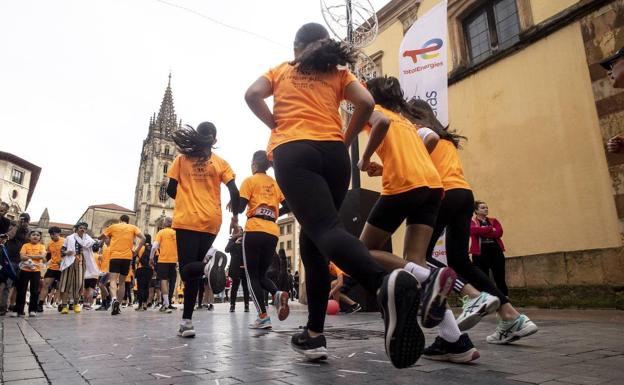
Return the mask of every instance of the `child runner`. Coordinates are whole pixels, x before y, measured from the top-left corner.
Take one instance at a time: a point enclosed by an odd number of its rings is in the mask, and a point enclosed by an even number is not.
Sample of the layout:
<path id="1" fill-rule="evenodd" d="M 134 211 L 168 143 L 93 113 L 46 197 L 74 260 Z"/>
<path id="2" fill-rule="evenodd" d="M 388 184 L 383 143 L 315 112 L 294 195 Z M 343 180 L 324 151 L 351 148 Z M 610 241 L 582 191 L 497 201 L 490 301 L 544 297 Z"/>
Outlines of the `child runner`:
<path id="1" fill-rule="evenodd" d="M 41 290 L 39 298 L 38 312 L 43 312 L 43 304 L 54 282 L 60 281 L 61 273 L 60 269 L 61 255 L 61 251 L 65 238 L 61 237 L 61 229 L 56 226 L 52 226 L 48 231 L 51 238 L 47 245 L 48 260 L 47 265 L 47 269 L 44 276 L 44 284 Z"/>
<path id="2" fill-rule="evenodd" d="M 20 251 L 20 255 L 21 261 L 19 265 L 20 271 L 17 278 L 16 285 L 17 295 L 16 300 L 15 311 L 11 316 L 24 316 L 24 309 L 26 301 L 26 295 L 28 287 L 30 286 L 29 317 L 36 317 L 38 301 L 39 285 L 41 276 L 40 272 L 46 257 L 46 250 L 44 245 L 40 243 L 41 237 L 41 232 L 33 230 L 29 234 L 29 242 L 24 244 Z"/>
<path id="3" fill-rule="evenodd" d="M 335 300 L 339 302 L 344 302 L 348 307 L 345 313 L 348 314 L 354 313 L 363 309 L 360 304 L 354 301 L 344 293 L 340 292 L 344 286 L 344 272 L 337 267 L 333 262 L 330 262 L 329 267 L 329 273 L 332 278 L 331 285 L 331 289 L 329 294 L 329 298 Z"/>
<path id="4" fill-rule="evenodd" d="M 176 268 L 178 261 L 178 256 L 176 240 L 176 231 L 171 228 L 172 220 L 170 217 L 166 217 L 163 222 L 164 228 L 159 231 L 156 236 L 150 252 L 150 266 L 154 267 L 154 257 L 157 250 L 160 250 L 157 271 L 157 276 L 161 284 L 161 290 L 163 299 L 163 303 L 159 311 L 162 313 L 171 313 L 174 308 L 170 301 L 174 299 L 169 297 L 169 293 L 173 291 L 169 287 L 174 288 L 177 274 Z"/>
<path id="5" fill-rule="evenodd" d="M 273 297 L 273 303 L 276 307 L 279 321 L 283 321 L 288 317 L 289 313 L 288 301 L 289 297 L 287 292 L 279 291 L 275 283 L 267 277 L 267 272 L 272 260 L 278 242 L 279 230 L 276 221 L 286 208 L 280 206 L 284 201 L 284 197 L 274 179 L 265 173 L 271 165 L 265 151 L 258 151 L 253 154 L 251 165 L 252 176 L 243 181 L 240 192 L 240 206 L 237 213 L 242 213 L 247 205 L 246 215 L 247 219 L 243 237 L 243 260 L 247 277 L 251 288 L 251 296 L 258 312 L 258 317 L 250 327 L 260 329 L 271 328 L 271 322 L 265 307 L 263 289 L 269 292 Z"/>
<path id="6" fill-rule="evenodd" d="M 222 221 L 220 188 L 221 182 L 228 187 L 232 207 L 239 207 L 239 193 L 235 183 L 235 175 L 228 163 L 212 152 L 217 133 L 216 127 L 210 121 L 199 124 L 196 130 L 189 126 L 173 132 L 173 139 L 180 153 L 176 158 L 168 172 L 169 181 L 167 192 L 170 197 L 176 200 L 173 218 L 172 228 L 176 230 L 177 248 L 181 278 L 184 283 L 184 307 L 178 335 L 182 337 L 195 337 L 195 332 L 191 320 L 203 273 L 212 280 L 211 270 L 215 267 L 214 258 L 210 258 L 212 262 L 204 265 L 203 261 L 219 230 Z M 237 224 L 238 219 L 237 214 L 233 213 L 230 228 Z"/>
<path id="7" fill-rule="evenodd" d="M 402 269 L 397 269 L 388 275 L 383 268 L 374 261 L 365 246 L 354 236 L 345 230 L 338 217 L 338 210 L 344 199 L 349 186 L 350 166 L 348 147 L 367 121 L 374 106 L 373 98 L 348 70 L 337 68 L 355 62 L 356 55 L 347 45 L 331 40 L 326 29 L 321 24 L 309 23 L 299 28 L 294 41 L 294 61 L 280 64 L 255 81 L 246 92 L 246 101 L 252 111 L 272 131 L 267 151 L 272 154 L 277 182 L 302 229 L 300 237 L 301 256 L 305 267 L 308 302 L 308 322 L 306 328 L 292 337 L 291 347 L 311 359 L 327 359 L 326 341 L 323 332 L 330 285 L 328 257 L 373 294 L 377 294 L 384 317 L 386 351 L 394 366 L 401 368 L 412 365 L 420 356 L 424 338 L 416 318 L 420 295 L 418 284 L 413 275 Z M 344 135 L 338 106 L 343 99 L 349 100 L 355 108 Z M 273 113 L 264 99 L 273 96 Z"/>
<path id="8" fill-rule="evenodd" d="M 98 268 L 100 272 L 98 283 L 100 290 L 101 302 L 101 306 L 95 310 L 97 311 L 107 311 L 111 303 L 111 298 L 109 288 L 109 276 L 110 248 L 108 244 L 109 241 L 105 241 L 102 245 L 102 249 L 98 258 Z"/>
<path id="9" fill-rule="evenodd" d="M 410 110 L 414 118 L 427 124 L 441 139 L 430 155 L 444 183 L 445 193 L 426 255 L 431 256 L 436 242 L 444 230 L 446 230 L 446 250 L 449 266 L 478 289 L 484 291 L 483 295 L 467 302 L 460 318 L 465 318 L 474 313 L 471 309 L 481 307 L 487 312 L 488 292 L 500 299 L 499 319 L 496 331 L 485 339 L 491 344 L 505 344 L 538 332 L 538 328 L 529 318 L 519 312 L 510 304 L 508 299 L 481 270 L 471 263 L 468 253 L 469 248 L 470 226 L 474 204 L 474 198 L 469 185 L 465 180 L 461 163 L 457 150 L 460 137 L 449 132 L 437 119 L 427 102 L 415 100 L 410 102 Z M 442 341 L 437 341 L 428 349 L 425 356 L 443 355 L 445 350 L 450 349 L 450 345 Z M 427 131 L 423 130 L 420 134 L 425 135 Z M 479 317 L 472 317 L 478 321 Z"/>

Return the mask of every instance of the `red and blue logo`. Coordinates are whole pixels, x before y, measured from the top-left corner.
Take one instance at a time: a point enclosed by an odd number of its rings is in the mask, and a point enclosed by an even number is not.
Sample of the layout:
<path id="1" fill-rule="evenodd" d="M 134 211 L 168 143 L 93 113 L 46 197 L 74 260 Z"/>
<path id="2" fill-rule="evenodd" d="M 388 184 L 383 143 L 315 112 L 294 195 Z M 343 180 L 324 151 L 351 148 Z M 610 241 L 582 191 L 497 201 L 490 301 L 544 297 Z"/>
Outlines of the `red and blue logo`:
<path id="1" fill-rule="evenodd" d="M 431 59 L 438 57 L 440 53 L 435 51 L 439 51 L 443 45 L 443 40 L 438 38 L 434 38 L 426 42 L 421 49 L 404 51 L 403 57 L 409 57 L 412 59 L 413 63 L 417 63 L 418 59 L 418 55 L 422 59 L 426 60 Z"/>

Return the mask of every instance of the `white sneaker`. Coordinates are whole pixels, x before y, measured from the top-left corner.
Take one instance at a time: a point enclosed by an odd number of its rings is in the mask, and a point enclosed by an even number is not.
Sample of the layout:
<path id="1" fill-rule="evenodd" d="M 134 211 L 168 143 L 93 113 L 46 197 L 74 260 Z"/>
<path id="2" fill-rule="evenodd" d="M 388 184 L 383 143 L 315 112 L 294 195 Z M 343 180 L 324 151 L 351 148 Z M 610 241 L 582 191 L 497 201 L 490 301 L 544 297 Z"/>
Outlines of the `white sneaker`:
<path id="1" fill-rule="evenodd" d="M 180 325 L 179 328 L 178 332 L 178 336 L 185 338 L 191 338 L 195 337 L 195 333 L 194 328 L 192 324 L 186 324 L 184 325 Z"/>
<path id="2" fill-rule="evenodd" d="M 491 335 L 486 338 L 486 342 L 493 344 L 506 344 L 517 340 L 521 338 L 526 337 L 535 333 L 538 331 L 538 327 L 526 316 L 524 314 L 520 314 L 515 320 L 509 321 L 498 320 L 496 331 Z"/>
<path id="3" fill-rule="evenodd" d="M 37 316 L 36 312 L 29 312 L 29 317 L 35 317 Z"/>
<path id="4" fill-rule="evenodd" d="M 466 296 L 462 299 L 463 303 L 462 307 L 463 311 L 458 317 L 456 321 L 460 331 L 468 330 L 478 324 L 482 318 L 497 311 L 500 306 L 500 302 L 499 298 L 483 291 L 478 297 L 471 299 Z"/>

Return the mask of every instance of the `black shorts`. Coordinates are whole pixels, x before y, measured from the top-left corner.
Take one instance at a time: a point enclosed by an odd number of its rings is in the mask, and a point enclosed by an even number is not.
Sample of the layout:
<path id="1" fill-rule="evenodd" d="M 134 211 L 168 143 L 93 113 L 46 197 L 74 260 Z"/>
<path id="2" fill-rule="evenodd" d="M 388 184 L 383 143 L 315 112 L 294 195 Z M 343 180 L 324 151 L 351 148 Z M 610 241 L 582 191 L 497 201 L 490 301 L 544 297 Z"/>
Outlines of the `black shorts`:
<path id="1" fill-rule="evenodd" d="M 431 189 L 427 187 L 420 187 L 409 191 L 394 195 L 384 195 L 380 196 L 371 211 L 366 222 L 389 233 L 394 233 L 399 227 L 404 220 L 406 220 L 407 225 L 420 224 L 434 227 L 443 195 L 443 189 Z"/>
<path id="2" fill-rule="evenodd" d="M 60 280 L 61 276 L 61 272 L 60 270 L 56 270 L 48 269 L 45 274 L 44 277 L 44 279 L 52 278 L 53 279 L 56 281 Z"/>
<path id="3" fill-rule="evenodd" d="M 98 278 L 88 278 L 84 279 L 84 288 L 87 289 L 95 289 L 97 285 L 98 281 Z"/>
<path id="4" fill-rule="evenodd" d="M 127 276 L 129 272 L 131 263 L 131 259 L 111 259 L 110 261 L 109 268 L 109 272 L 112 273 L 119 273 L 120 275 Z"/>
<path id="5" fill-rule="evenodd" d="M 172 277 L 175 277 L 177 273 L 176 272 L 176 263 L 167 263 L 159 262 L 157 265 L 157 270 L 156 268 L 157 275 L 157 279 L 160 280 L 172 280 Z"/>

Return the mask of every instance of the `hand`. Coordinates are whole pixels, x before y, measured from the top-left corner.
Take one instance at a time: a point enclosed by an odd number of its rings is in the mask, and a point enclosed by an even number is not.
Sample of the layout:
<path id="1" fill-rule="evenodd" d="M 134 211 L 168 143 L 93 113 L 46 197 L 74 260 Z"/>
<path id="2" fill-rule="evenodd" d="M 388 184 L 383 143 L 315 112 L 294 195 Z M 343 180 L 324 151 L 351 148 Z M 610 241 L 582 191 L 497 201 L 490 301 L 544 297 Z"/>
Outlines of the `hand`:
<path id="1" fill-rule="evenodd" d="M 621 135 L 616 135 L 608 140 L 607 143 L 607 151 L 611 153 L 617 153 L 621 151 L 622 145 L 624 145 L 624 137 L 620 136 Z"/>
<path id="2" fill-rule="evenodd" d="M 368 166 L 367 173 L 369 177 L 375 177 L 382 176 L 383 172 L 383 166 L 377 162 L 371 161 Z"/>
<path id="3" fill-rule="evenodd" d="M 231 212 L 232 212 L 232 203 L 233 202 L 229 201 L 226 206 L 226 209 Z"/>
<path id="4" fill-rule="evenodd" d="M 358 167 L 360 171 L 364 172 L 368 172 L 370 165 L 370 159 L 368 159 L 362 158 L 358 163 Z"/>
<path id="5" fill-rule="evenodd" d="M 237 234 L 238 230 L 238 217 L 234 216 L 231 219 L 230 223 L 229 232 L 231 234 Z"/>

